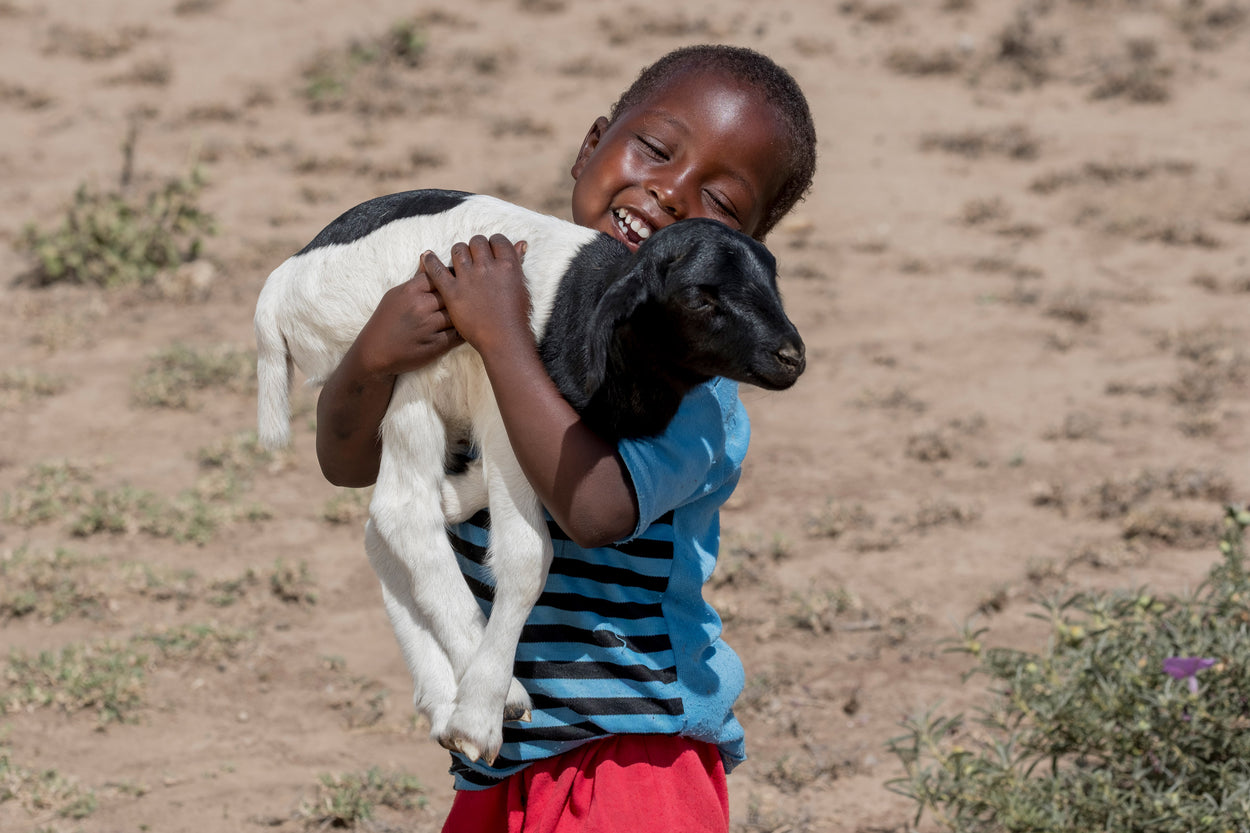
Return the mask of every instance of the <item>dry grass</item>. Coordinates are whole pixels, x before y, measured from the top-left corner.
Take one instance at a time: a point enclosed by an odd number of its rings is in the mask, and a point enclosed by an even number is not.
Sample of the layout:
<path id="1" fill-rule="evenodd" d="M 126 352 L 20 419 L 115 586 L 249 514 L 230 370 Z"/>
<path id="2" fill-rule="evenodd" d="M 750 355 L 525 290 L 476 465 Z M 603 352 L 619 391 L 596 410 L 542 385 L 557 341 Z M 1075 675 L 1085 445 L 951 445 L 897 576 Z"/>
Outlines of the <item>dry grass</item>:
<path id="1" fill-rule="evenodd" d="M 1142 163 L 1088 161 L 1076 169 L 1054 172 L 1035 179 L 1029 189 L 1040 194 L 1050 194 L 1065 188 L 1084 185 L 1109 187 L 1131 182 L 1139 182 L 1159 176 L 1189 177 L 1197 167 L 1191 162 L 1179 160 L 1162 160 Z"/>
<path id="2" fill-rule="evenodd" d="M 885 66 L 898 74 L 915 77 L 946 76 L 960 73 L 965 69 L 967 62 L 966 56 L 958 51 L 947 48 L 930 49 L 926 50 L 912 47 L 899 47 L 890 51 L 886 57 Z"/>
<path id="3" fill-rule="evenodd" d="M 145 407 L 160 408 L 191 409 L 197 404 L 199 395 L 207 391 L 218 390 L 246 394 L 255 393 L 255 356 L 253 351 L 228 345 L 193 346 L 179 343 L 156 353 L 149 358 L 147 368 L 135 381 L 132 387 L 134 402 Z"/>
<path id="4" fill-rule="evenodd" d="M 69 384 L 68 378 L 55 376 L 25 367 L 0 370 L 0 411 L 29 403 L 35 400 L 54 396 L 65 390 Z"/>
<path id="5" fill-rule="evenodd" d="M 1172 95 L 1169 83 L 1173 69 L 1161 59 L 1157 42 L 1149 39 L 1131 39 L 1125 43 L 1122 55 L 1099 62 L 1090 96 L 1094 100 L 1121 98 L 1132 103 L 1147 104 L 1156 104 L 1168 101 Z"/>
<path id="6" fill-rule="evenodd" d="M 920 149 L 926 151 L 938 151 L 973 159 L 995 156 L 1022 161 L 1033 161 L 1040 155 L 1041 140 L 1024 124 L 1012 124 L 1003 127 L 971 128 L 959 131 L 926 133 L 920 140 Z"/>

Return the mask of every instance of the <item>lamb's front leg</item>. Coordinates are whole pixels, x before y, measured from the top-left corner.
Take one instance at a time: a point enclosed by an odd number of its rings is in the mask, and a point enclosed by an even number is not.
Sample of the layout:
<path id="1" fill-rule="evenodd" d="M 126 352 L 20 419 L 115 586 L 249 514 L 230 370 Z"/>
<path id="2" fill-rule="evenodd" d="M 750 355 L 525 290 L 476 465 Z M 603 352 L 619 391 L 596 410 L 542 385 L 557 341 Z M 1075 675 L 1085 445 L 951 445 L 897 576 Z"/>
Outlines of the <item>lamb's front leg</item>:
<path id="1" fill-rule="evenodd" d="M 512 676 L 516 652 L 522 630 L 543 589 L 554 552 L 540 502 L 526 480 L 504 435 L 492 444 L 489 436 L 482 437 L 484 468 L 491 512 L 491 535 L 486 564 L 495 578 L 495 595 L 485 633 L 473 661 L 459 679 L 455 711 L 449 721 L 444 746 L 460 751 L 472 760 L 480 756 L 493 763 L 502 742 L 501 714 L 515 699 L 516 682 Z"/>
<path id="2" fill-rule="evenodd" d="M 448 539 L 440 505 L 445 436 L 442 420 L 423 394 L 418 373 L 399 378 L 383 426 L 382 454 L 378 477 L 370 507 L 371 528 L 378 539 L 369 549 L 370 559 L 386 589 L 388 614 L 405 654 L 419 697 L 426 688 L 421 678 L 428 673 L 441 674 L 441 667 L 430 672 L 404 644 L 408 635 L 419 632 L 432 636 L 457 678 L 473 659 L 485 625 L 485 616 L 460 571 L 457 559 Z M 439 705 L 430 703 L 431 720 Z M 429 691 L 441 691 L 445 687 L 438 683 Z"/>

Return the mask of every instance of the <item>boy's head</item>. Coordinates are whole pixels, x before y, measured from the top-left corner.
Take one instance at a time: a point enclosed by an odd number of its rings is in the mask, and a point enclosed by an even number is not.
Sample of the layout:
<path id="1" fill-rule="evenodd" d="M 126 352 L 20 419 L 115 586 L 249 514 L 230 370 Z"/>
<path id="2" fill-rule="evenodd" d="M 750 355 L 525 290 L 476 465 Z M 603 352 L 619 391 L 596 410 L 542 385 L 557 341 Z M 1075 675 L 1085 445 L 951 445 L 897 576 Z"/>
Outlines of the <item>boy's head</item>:
<path id="1" fill-rule="evenodd" d="M 573 213 L 575 222 L 605 231 L 635 248 L 652 230 L 686 217 L 702 216 L 717 219 L 761 240 L 803 196 L 811 184 L 815 166 L 815 132 L 808 104 L 793 77 L 770 59 L 749 49 L 707 44 L 675 50 L 645 69 L 613 106 L 608 117 L 598 118 L 587 134 L 571 172 L 574 176 Z"/>

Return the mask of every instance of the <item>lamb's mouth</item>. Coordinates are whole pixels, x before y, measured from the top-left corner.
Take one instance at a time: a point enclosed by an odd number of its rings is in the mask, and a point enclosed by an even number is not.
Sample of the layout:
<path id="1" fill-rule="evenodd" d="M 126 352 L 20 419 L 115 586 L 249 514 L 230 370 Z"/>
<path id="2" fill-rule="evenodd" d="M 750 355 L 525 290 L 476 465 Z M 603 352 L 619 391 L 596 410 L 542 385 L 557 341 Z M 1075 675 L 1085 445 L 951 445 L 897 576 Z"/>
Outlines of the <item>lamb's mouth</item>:
<path id="1" fill-rule="evenodd" d="M 628 244 L 635 248 L 651 235 L 652 230 L 646 221 L 624 208 L 618 208 L 613 211 L 613 219 L 617 229 Z"/>

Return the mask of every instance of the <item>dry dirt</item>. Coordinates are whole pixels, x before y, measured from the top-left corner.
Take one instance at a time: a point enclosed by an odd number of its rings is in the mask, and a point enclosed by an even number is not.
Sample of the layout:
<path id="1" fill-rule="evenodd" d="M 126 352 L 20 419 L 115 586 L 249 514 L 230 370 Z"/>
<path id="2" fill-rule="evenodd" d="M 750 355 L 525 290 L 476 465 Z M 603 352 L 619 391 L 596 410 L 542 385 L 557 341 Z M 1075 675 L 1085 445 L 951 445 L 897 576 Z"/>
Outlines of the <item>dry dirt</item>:
<path id="1" fill-rule="evenodd" d="M 1069 588 L 1150 585 L 1167 592 L 1193 586 L 1217 555 L 1203 526 L 1218 519 L 1221 499 L 1248 495 L 1250 264 L 1250 4 L 1228 0 L 954 0 L 645 4 L 538 0 L 245 2 L 241 0 L 0 0 L 0 628 L 7 665 L 0 700 L 0 829 L 16 831 L 290 831 L 315 823 L 319 777 L 407 772 L 423 784 L 423 808 L 377 811 L 379 828 L 437 831 L 451 797 L 446 755 L 412 719 L 408 683 L 360 543 L 359 502 L 322 480 L 313 453 L 313 391 L 302 393 L 292 453 L 258 464 L 235 439 L 254 429 L 253 395 L 240 380 L 191 392 L 182 408 L 143 405 L 136 386 L 161 350 L 250 349 L 253 300 L 267 272 L 342 210 L 373 195 L 423 186 L 483 191 L 567 217 L 568 169 L 584 131 L 644 63 L 685 42 L 720 41 L 757 47 L 787 65 L 808 92 L 820 132 L 820 169 L 812 195 L 771 237 L 788 305 L 809 346 L 809 372 L 787 393 L 744 392 L 755 430 L 742 484 L 724 513 L 723 559 L 710 591 L 751 681 L 740 705 L 751 758 L 730 777 L 734 831 L 876 831 L 908 829 L 914 808 L 883 786 L 900 771 L 884 745 L 905 716 L 943 700 L 952 711 L 984 698 L 963 657 L 943 651 L 960 624 L 978 615 L 993 642 L 1041 647 L 1045 627 L 1028 617 L 1033 595 Z M 137 290 L 31 286 L 22 228 L 57 226 L 79 186 L 117 188 L 128 135 L 134 135 L 130 191 L 140 193 L 200 165 L 207 179 L 200 204 L 217 219 L 198 273 Z M 143 651 L 110 671 L 134 706 L 110 723 L 74 677 L 30 692 L 32 658 L 107 655 L 109 645 Z M 400 22 L 415 21 L 420 53 L 376 47 Z M 55 784 L 95 797 L 75 818 L 60 816 Z M 203 543 L 185 539 L 188 507 L 201 507 Z M 174 518 L 171 529 L 143 521 L 143 500 Z"/>

